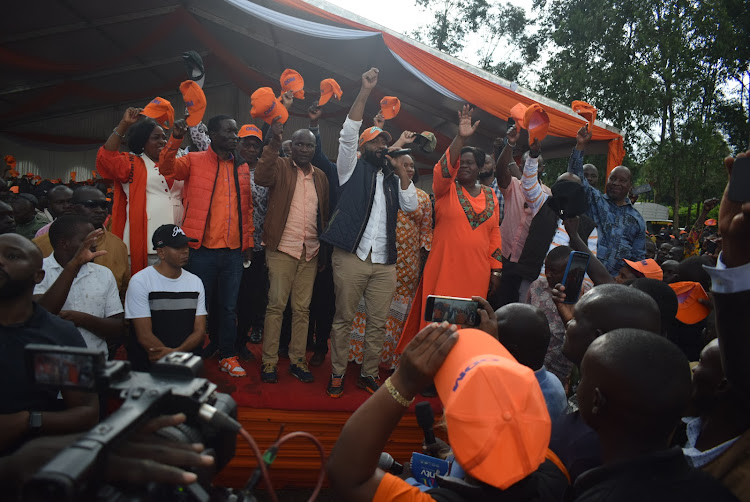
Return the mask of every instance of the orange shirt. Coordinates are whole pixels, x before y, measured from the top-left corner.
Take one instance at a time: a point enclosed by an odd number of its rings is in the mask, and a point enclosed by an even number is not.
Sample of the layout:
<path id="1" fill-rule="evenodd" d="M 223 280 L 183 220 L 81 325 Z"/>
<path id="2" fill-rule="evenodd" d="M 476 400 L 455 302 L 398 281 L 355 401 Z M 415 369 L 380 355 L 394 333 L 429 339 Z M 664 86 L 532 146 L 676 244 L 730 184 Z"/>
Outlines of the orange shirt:
<path id="1" fill-rule="evenodd" d="M 241 248 L 237 195 L 234 173 L 234 162 L 232 158 L 228 160 L 220 160 L 219 167 L 207 222 L 205 227 L 202 246 L 212 249 L 220 249 L 225 248 L 236 249 Z"/>
<path id="2" fill-rule="evenodd" d="M 434 502 L 434 499 L 428 494 L 422 491 L 417 487 L 411 485 L 405 481 L 389 473 L 385 473 L 372 499 L 373 502 Z"/>
<path id="3" fill-rule="evenodd" d="M 296 167 L 297 174 L 295 188 L 285 226 L 277 250 L 300 260 L 304 248 L 306 256 L 304 260 L 308 261 L 315 257 L 319 250 L 320 244 L 318 238 L 317 222 L 318 204 L 318 198 L 313 177 L 312 168 L 306 176 L 300 167 Z"/>

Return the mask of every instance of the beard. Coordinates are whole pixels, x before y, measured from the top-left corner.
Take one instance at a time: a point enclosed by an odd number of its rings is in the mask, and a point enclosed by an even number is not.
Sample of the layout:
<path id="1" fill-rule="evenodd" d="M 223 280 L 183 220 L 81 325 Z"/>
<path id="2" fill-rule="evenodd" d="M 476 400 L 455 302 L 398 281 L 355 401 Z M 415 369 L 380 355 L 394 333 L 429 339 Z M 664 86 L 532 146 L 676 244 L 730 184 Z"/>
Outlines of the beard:
<path id="1" fill-rule="evenodd" d="M 363 157 L 365 161 L 378 168 L 385 168 L 386 166 L 385 150 L 378 150 L 374 151 L 364 150 Z"/>

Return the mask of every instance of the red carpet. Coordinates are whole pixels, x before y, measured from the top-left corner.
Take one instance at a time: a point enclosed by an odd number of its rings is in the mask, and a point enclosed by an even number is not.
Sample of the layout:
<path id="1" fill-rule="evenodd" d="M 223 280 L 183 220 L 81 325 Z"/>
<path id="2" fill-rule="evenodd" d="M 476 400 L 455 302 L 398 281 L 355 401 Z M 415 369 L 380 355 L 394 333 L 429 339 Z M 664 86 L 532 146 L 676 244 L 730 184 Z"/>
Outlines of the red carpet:
<path id="1" fill-rule="evenodd" d="M 219 369 L 218 359 L 212 358 L 204 360 L 204 371 L 202 376 L 218 385 L 219 391 L 230 394 L 240 407 L 246 407 L 281 410 L 306 411 L 344 411 L 351 412 L 358 408 L 369 396 L 367 392 L 355 386 L 360 370 L 359 365 L 350 362 L 344 382 L 344 396 L 335 399 L 327 396 L 326 389 L 331 373 L 330 359 L 329 354 L 321 367 L 309 367 L 316 380 L 312 383 L 302 383 L 288 372 L 290 361 L 286 359 L 280 359 L 278 365 L 278 384 L 265 384 L 260 381 L 261 345 L 248 345 L 256 357 L 255 361 L 240 361 L 247 373 L 247 377 L 232 377 Z M 419 396 L 417 400 L 430 400 L 437 415 L 442 408 L 438 398 L 430 399 Z M 381 368 L 381 377 L 385 378 L 388 374 L 387 369 Z M 313 354 L 308 352 L 308 359 Z"/>

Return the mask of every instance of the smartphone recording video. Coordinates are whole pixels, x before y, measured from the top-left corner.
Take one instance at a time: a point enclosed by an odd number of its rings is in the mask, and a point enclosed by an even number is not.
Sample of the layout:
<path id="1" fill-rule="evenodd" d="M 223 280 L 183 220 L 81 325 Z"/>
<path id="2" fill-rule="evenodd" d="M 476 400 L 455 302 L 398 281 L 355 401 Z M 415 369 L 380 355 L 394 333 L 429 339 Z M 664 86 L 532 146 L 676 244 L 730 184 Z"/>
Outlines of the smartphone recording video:
<path id="1" fill-rule="evenodd" d="M 580 295 L 581 288 L 584 280 L 590 256 L 586 253 L 574 251 L 569 256 L 562 283 L 565 288 L 565 293 L 566 297 L 564 303 L 569 304 L 576 303 Z"/>
<path id="2" fill-rule="evenodd" d="M 431 295 L 427 297 L 425 312 L 425 320 L 431 322 L 441 322 L 446 321 L 452 324 L 474 326 L 478 326 L 480 321 L 478 313 L 479 303 L 470 299 Z"/>

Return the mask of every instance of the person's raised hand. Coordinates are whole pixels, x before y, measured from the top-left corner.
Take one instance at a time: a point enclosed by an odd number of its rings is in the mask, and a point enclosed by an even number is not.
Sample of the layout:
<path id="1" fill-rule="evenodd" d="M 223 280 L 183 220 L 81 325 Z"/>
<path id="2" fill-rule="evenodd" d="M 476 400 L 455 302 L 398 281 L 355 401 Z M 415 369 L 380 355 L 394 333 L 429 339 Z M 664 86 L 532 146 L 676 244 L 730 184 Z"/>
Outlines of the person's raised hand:
<path id="1" fill-rule="evenodd" d="M 730 200 L 728 195 L 731 179 L 727 184 L 721 201 L 719 213 L 719 231 L 722 237 L 722 252 L 721 257 L 724 264 L 728 267 L 736 267 L 750 263 L 750 202 L 736 202 Z M 728 156 L 724 162 L 730 177 L 736 159 Z M 736 158 L 750 157 L 750 150 L 744 153 L 740 153 Z"/>
<path id="2" fill-rule="evenodd" d="M 382 113 L 382 111 L 378 111 L 378 112 L 373 119 L 373 125 L 377 127 L 383 129 L 385 125 L 385 119 Z"/>
<path id="3" fill-rule="evenodd" d="M 565 228 L 568 235 L 577 235 L 580 223 L 580 218 L 577 216 L 570 218 L 563 218 L 563 223 Z"/>
<path id="4" fill-rule="evenodd" d="M 585 150 L 586 146 L 592 137 L 592 131 L 589 130 L 589 124 L 585 124 L 578 130 L 576 138 L 576 149 L 581 150 Z"/>
<path id="5" fill-rule="evenodd" d="M 311 126 L 316 126 L 319 120 L 322 115 L 322 108 L 318 105 L 318 101 L 315 101 L 308 109 L 307 111 Z"/>
<path id="6" fill-rule="evenodd" d="M 706 213 L 710 212 L 719 203 L 719 199 L 717 198 L 709 198 L 711 199 L 706 199 L 703 203 L 703 207 L 702 212 Z"/>
<path id="7" fill-rule="evenodd" d="M 473 296 L 472 300 L 476 301 L 479 305 L 478 310 L 480 321 L 478 328 L 479 329 L 489 334 L 496 339 L 498 338 L 497 321 L 495 312 L 487 300 L 478 296 Z"/>
<path id="8" fill-rule="evenodd" d="M 174 122 L 172 133 L 172 137 L 176 139 L 182 139 L 188 131 L 188 127 L 187 123 L 185 119 L 179 119 Z"/>
<path id="9" fill-rule="evenodd" d="M 407 399 L 411 399 L 418 393 L 430 385 L 448 354 L 458 340 L 457 327 L 447 322 L 429 324 L 416 335 L 406 347 L 401 357 L 399 365 L 391 378 L 397 390 Z"/>
<path id="10" fill-rule="evenodd" d="M 401 156 L 394 159 L 394 158 L 387 154 L 385 156 L 388 161 L 393 169 L 394 173 L 400 178 L 407 175 L 406 170 L 403 164 L 400 160 Z"/>
<path id="11" fill-rule="evenodd" d="M 476 130 L 480 122 L 478 119 L 472 126 L 471 119 L 473 110 L 467 103 L 458 113 L 458 136 L 465 138 L 472 136 Z"/>
<path id="12" fill-rule="evenodd" d="M 403 131 L 400 136 L 399 140 L 403 146 L 404 145 L 413 142 L 414 138 L 416 137 L 416 133 L 412 131 Z"/>
<path id="13" fill-rule="evenodd" d="M 515 147 L 520 137 L 520 129 L 514 124 L 507 132 L 506 136 L 508 143 L 510 147 Z"/>
<path id="14" fill-rule="evenodd" d="M 92 261 L 98 257 L 107 254 L 107 250 L 96 250 L 96 241 L 103 235 L 104 231 L 103 229 L 96 229 L 88 234 L 79 247 L 71 262 L 73 266 L 80 267 Z"/>
<path id="15" fill-rule="evenodd" d="M 379 70 L 373 67 L 362 75 L 362 88 L 369 90 L 373 89 L 377 84 L 378 80 Z"/>
<path id="16" fill-rule="evenodd" d="M 142 108 L 130 107 L 125 110 L 122 118 L 121 123 L 129 127 L 137 122 L 140 118 L 140 114 L 143 110 Z"/>
<path id="17" fill-rule="evenodd" d="M 529 156 L 533 158 L 537 158 L 540 155 L 541 151 L 541 144 L 538 138 L 534 138 L 534 140 L 529 146 L 530 150 L 529 151 Z"/>
<path id="18" fill-rule="evenodd" d="M 557 308 L 563 323 L 566 324 L 569 320 L 573 318 L 574 304 L 569 304 L 563 303 L 566 297 L 564 285 L 557 283 L 552 290 L 552 298 Z"/>
<path id="19" fill-rule="evenodd" d="M 281 94 L 280 99 L 283 106 L 287 109 L 289 109 L 292 105 L 294 100 L 293 91 L 289 90 Z"/>
<path id="20" fill-rule="evenodd" d="M 273 121 L 271 128 L 271 132 L 274 137 L 276 141 L 281 142 L 283 137 L 283 132 L 284 128 L 282 123 L 280 117 L 276 117 Z"/>

